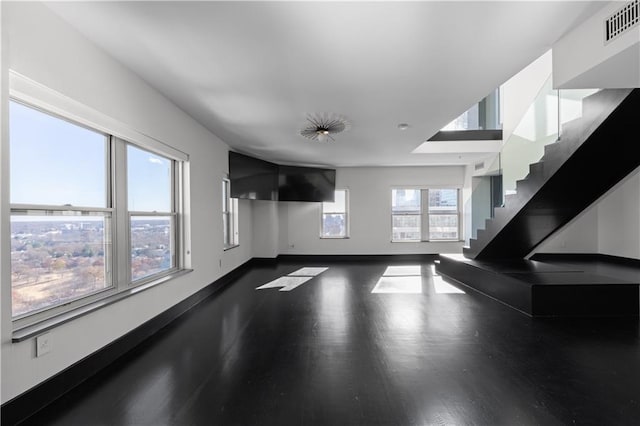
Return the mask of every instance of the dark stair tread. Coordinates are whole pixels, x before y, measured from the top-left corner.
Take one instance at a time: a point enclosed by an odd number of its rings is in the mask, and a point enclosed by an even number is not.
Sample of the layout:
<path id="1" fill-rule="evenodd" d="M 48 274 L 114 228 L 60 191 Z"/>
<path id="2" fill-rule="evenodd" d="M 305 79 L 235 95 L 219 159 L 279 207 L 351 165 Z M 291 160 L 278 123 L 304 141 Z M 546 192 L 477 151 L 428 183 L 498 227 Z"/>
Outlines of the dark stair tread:
<path id="1" fill-rule="evenodd" d="M 566 271 L 564 272 L 525 273 L 507 273 L 505 274 L 520 281 L 525 282 L 531 285 L 545 285 L 549 286 L 566 285 L 600 285 L 604 284 L 611 285 L 639 285 L 636 283 L 586 272 L 578 271 Z"/>

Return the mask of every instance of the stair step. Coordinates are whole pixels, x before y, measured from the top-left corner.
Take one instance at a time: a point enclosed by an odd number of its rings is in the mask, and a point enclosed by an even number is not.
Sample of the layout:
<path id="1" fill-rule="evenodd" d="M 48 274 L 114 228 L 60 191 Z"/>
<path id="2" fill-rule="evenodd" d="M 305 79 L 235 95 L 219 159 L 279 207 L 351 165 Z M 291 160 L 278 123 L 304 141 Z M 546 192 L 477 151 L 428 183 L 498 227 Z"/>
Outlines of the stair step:
<path id="1" fill-rule="evenodd" d="M 557 152 L 562 150 L 561 142 L 556 142 L 554 143 L 548 144 L 544 146 L 544 152 L 543 159 L 548 156 L 552 156 L 556 155 Z"/>
<path id="2" fill-rule="evenodd" d="M 503 207 L 498 207 L 494 209 L 494 220 L 497 222 L 502 222 L 507 218 L 510 211 L 507 208 Z"/>
<path id="3" fill-rule="evenodd" d="M 535 193 L 539 189 L 542 179 L 538 177 L 539 178 L 532 178 L 520 180 L 516 182 L 516 190 L 517 192 L 522 198 L 523 196 L 528 198 Z"/>
<path id="4" fill-rule="evenodd" d="M 512 194 L 505 194 L 504 197 L 504 208 L 510 210 L 514 208 L 518 203 L 518 195 L 519 194 L 516 193 Z"/>
<path id="5" fill-rule="evenodd" d="M 538 161 L 540 162 L 533 163 L 529 165 L 529 176 L 532 176 L 533 178 L 540 177 L 544 177 L 544 161 Z"/>

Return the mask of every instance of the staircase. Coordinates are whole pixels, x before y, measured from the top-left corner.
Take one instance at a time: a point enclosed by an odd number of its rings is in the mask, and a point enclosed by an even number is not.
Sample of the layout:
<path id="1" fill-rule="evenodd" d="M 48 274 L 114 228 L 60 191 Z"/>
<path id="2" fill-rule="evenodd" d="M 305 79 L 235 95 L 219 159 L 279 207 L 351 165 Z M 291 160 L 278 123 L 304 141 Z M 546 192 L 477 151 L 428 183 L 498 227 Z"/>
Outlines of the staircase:
<path id="1" fill-rule="evenodd" d="M 545 147 L 545 153 L 539 162 L 530 165 L 530 171 L 526 178 L 517 182 L 517 193 L 506 197 L 504 207 L 496 208 L 494 218 L 486 220 L 484 229 L 478 230 L 476 239 L 471 239 L 469 247 L 464 248 L 464 256 L 469 259 L 486 260 L 509 260 L 522 259 L 550 235 L 575 217 L 640 165 L 640 89 L 605 89 L 583 99 L 583 117 L 563 125 L 560 140 Z"/>

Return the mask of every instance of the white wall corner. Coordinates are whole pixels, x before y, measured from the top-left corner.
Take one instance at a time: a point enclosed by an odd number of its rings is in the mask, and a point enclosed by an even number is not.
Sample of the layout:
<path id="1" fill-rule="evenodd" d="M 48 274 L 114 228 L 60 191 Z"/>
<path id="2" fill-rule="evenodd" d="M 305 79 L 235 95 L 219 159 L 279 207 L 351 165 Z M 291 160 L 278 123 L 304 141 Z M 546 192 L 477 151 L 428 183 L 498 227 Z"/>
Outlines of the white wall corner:
<path id="1" fill-rule="evenodd" d="M 605 21 L 616 12 L 628 4 L 628 2 L 614 1 L 608 3 L 588 19 L 558 40 L 553 46 L 553 69 L 554 87 L 561 89 L 622 88 L 640 87 L 640 25 L 637 24 L 610 41 L 605 41 Z"/>

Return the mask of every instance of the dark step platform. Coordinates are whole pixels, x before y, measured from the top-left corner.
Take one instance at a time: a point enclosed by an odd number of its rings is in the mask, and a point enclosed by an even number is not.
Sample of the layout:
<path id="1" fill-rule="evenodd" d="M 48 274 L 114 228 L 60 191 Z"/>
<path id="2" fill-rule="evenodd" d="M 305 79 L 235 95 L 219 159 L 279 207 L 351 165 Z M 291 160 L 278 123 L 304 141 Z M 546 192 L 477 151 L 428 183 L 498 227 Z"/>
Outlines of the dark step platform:
<path id="1" fill-rule="evenodd" d="M 640 283 L 596 274 L 574 265 L 563 265 L 523 259 L 513 260 L 478 261 L 466 258 L 462 255 L 449 254 L 440 256 L 436 269 L 439 273 L 500 301 L 528 315 L 536 317 L 564 316 L 569 317 L 638 317 L 640 304 Z"/>

